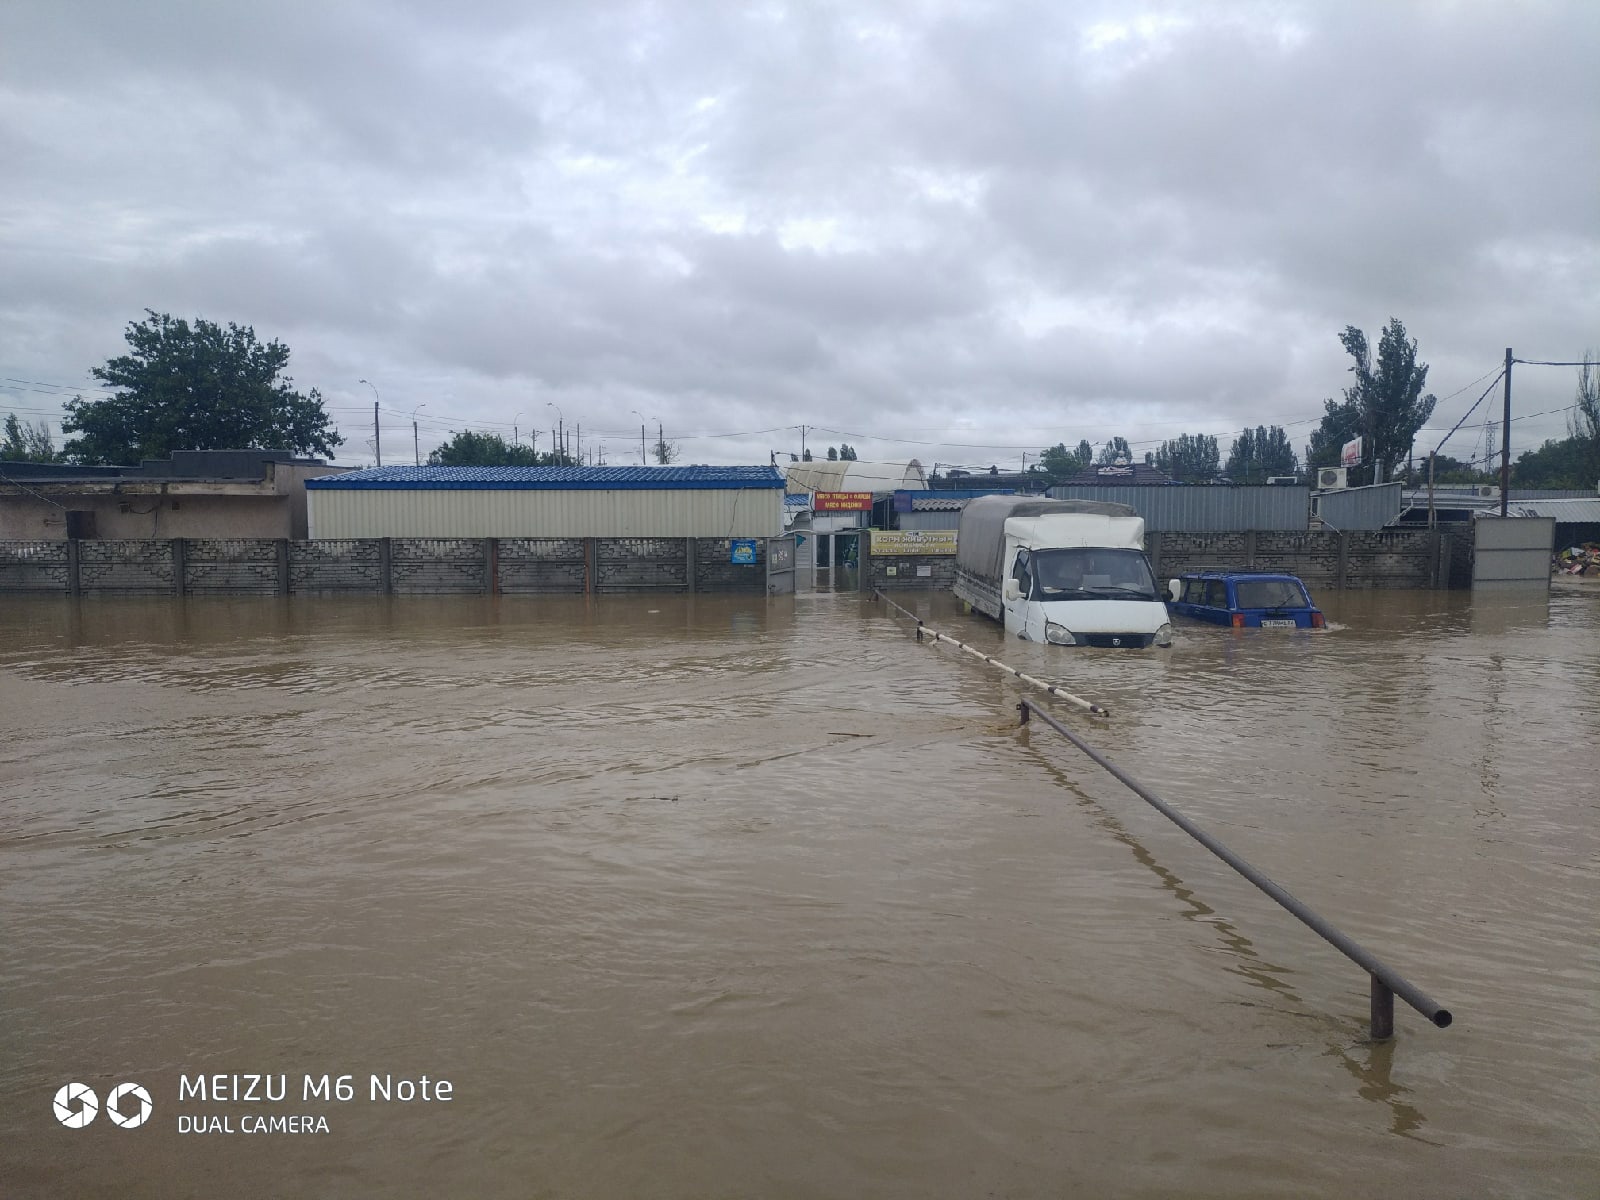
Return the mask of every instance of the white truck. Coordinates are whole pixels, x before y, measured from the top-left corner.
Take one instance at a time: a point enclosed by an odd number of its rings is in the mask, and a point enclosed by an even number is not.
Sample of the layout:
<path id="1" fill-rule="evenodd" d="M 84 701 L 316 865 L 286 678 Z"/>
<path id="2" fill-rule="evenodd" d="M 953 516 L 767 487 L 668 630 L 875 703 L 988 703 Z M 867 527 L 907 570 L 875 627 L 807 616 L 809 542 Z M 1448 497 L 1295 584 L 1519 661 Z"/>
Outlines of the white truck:
<path id="1" fill-rule="evenodd" d="M 1137 648 L 1172 645 L 1173 630 L 1144 549 L 1144 520 L 1129 506 L 1112 503 L 999 495 L 973 498 L 963 511 L 958 531 L 955 594 L 973 608 L 1003 623 L 1006 631 L 1027 640 L 1050 644 Z"/>

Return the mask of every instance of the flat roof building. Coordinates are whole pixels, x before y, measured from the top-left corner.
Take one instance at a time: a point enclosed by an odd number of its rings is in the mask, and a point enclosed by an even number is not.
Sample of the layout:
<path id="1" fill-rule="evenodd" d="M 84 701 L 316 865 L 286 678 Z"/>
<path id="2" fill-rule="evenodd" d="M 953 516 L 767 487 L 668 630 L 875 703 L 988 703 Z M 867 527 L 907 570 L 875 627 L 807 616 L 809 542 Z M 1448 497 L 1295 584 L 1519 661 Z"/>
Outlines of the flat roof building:
<path id="1" fill-rule="evenodd" d="M 612 538 L 768 538 L 782 534 L 785 480 L 772 466 L 596 467 L 415 467 L 373 468 L 308 483 L 310 536 L 315 539 L 391 537 Z"/>

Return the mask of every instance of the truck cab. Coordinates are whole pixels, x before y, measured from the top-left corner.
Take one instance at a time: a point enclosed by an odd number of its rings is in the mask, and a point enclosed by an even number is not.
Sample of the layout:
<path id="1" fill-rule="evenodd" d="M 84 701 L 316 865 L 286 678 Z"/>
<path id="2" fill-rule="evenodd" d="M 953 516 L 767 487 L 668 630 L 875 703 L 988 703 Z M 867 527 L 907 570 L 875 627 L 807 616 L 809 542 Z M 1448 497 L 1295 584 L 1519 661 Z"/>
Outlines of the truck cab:
<path id="1" fill-rule="evenodd" d="M 1001 621 L 1007 633 L 1030 641 L 1058 645 L 1134 648 L 1171 645 L 1172 632 L 1167 609 L 1143 550 L 1144 522 L 1129 506 L 1085 501 L 1055 501 L 999 496 L 974 499 L 964 511 L 958 542 L 956 594 L 975 608 Z"/>
<path id="2" fill-rule="evenodd" d="M 1054 644 L 1117 647 L 1138 647 L 1171 643 L 1171 628 L 1150 565 L 1141 549 L 1097 546 L 1033 548 L 1019 543 L 1007 554 L 1011 567 L 1004 588 L 1007 630 L 1029 640 Z"/>

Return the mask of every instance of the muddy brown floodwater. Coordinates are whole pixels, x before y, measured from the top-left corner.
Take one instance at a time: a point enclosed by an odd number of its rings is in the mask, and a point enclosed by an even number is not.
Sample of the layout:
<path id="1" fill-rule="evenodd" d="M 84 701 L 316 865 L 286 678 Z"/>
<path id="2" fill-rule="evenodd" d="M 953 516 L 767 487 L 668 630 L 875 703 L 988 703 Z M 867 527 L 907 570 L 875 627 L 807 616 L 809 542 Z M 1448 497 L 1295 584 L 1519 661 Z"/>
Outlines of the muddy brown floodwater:
<path id="1" fill-rule="evenodd" d="M 1061 711 L 1072 727 L 1452 1009 L 1457 1023 L 1440 1031 L 1400 1004 L 1394 1043 L 1366 1043 L 1367 977 L 1045 727 L 1017 728 L 1017 685 L 955 649 L 915 643 L 904 620 L 850 594 L 792 598 L 0 600 L 0 1195 L 32 1196 L 1004 1197 L 1567 1197 L 1600 1195 L 1600 591 L 1563 588 L 1529 600 L 1440 593 L 1326 593 L 1330 631 L 1281 635 L 1190 627 L 1172 652 L 1070 652 L 1009 642 L 944 596 L 910 599 L 930 622 L 1112 707 L 1109 721 Z M 79 1129 L 57 1120 L 53 1098 L 74 1081 L 94 1092 L 99 1115 Z M 151 1115 L 136 1128 L 113 1122 L 109 1094 L 122 1082 L 146 1089 Z M 130 1091 L 115 1114 L 136 1121 L 143 1106 Z"/>

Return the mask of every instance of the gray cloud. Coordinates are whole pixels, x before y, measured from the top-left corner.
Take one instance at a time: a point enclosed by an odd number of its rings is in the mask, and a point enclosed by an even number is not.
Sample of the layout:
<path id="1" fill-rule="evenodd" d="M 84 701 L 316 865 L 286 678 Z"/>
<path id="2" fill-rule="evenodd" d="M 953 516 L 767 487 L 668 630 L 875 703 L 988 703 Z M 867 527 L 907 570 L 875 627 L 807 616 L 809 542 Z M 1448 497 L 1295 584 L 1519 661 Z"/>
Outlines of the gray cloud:
<path id="1" fill-rule="evenodd" d="M 1348 382 L 1337 330 L 1406 320 L 1441 396 L 1493 368 L 1507 344 L 1530 357 L 1571 357 L 1600 344 L 1595 197 L 1600 191 L 1592 64 L 1600 11 L 1575 0 L 1538 6 L 1250 5 L 1157 7 L 939 4 L 717 6 L 463 4 L 242 7 L 175 3 L 13 4 L 0 11 L 0 145 L 10 177 L 0 200 L 0 376 L 81 387 L 145 307 L 249 324 L 292 345 L 297 383 L 320 388 L 353 433 L 348 458 L 362 457 L 363 376 L 379 383 L 387 409 L 419 415 L 424 443 L 454 429 L 566 422 L 637 454 L 638 410 L 664 423 L 695 461 L 756 461 L 799 442 L 797 424 L 847 432 L 864 456 L 1017 462 L 1021 448 L 1121 435 L 1137 443 L 1276 421 L 1302 445 L 1322 402 Z M 1516 375 L 1519 412 L 1569 405 L 1572 372 L 1526 368 Z M 58 399 L 8 384 L 0 404 L 48 417 Z M 1518 449 L 1565 431 L 1560 412 L 1517 425 Z M 1453 423 L 1476 389 L 1442 404 L 1435 422 Z"/>

